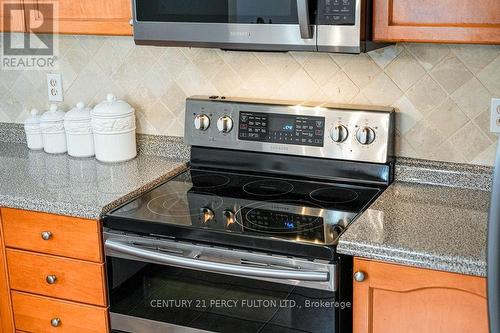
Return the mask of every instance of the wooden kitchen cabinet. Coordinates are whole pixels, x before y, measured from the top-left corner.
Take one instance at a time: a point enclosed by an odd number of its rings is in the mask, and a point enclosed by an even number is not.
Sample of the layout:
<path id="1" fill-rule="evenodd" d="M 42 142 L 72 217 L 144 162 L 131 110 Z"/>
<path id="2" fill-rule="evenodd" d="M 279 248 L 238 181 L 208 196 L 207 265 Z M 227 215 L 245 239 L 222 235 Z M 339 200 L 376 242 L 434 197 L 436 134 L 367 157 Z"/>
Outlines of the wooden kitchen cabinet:
<path id="1" fill-rule="evenodd" d="M 44 32 L 52 32 L 64 34 L 81 34 L 104 35 L 132 35 L 132 28 L 129 22 L 132 17 L 131 0 L 87 0 L 83 1 L 65 0 L 59 0 L 53 15 L 44 15 L 44 19 L 52 23 L 39 31 Z M 26 13 L 30 12 L 35 13 L 43 8 L 44 0 L 39 0 L 32 6 L 26 4 Z M 42 16 L 37 14 L 31 17 L 32 24 L 39 25 Z M 28 7 L 36 10 L 31 12 Z M 54 23 L 55 31 L 52 27 Z"/>
<path id="2" fill-rule="evenodd" d="M 19 0 L 15 1 L 7 0 L 0 0 L 0 32 L 24 32 L 26 28 L 25 23 L 25 17 L 24 12 L 23 1 Z M 8 7 L 4 6 L 8 4 Z"/>
<path id="3" fill-rule="evenodd" d="M 1 224 L 1 213 L 0 216 L 0 333 L 9 333 L 14 332 L 14 328 L 13 321 L 11 304 L 7 273 L 7 264 L 5 254 L 5 249 L 3 241 L 3 234 Z"/>
<path id="4" fill-rule="evenodd" d="M 396 265 L 355 258 L 354 263 L 354 272 L 363 272 L 365 276 L 362 282 L 354 281 L 353 298 L 353 333 L 432 333 L 436 332 L 445 333 L 488 333 L 488 327 L 486 279 L 483 278 Z"/>
<path id="5" fill-rule="evenodd" d="M 6 208 L 1 208 L 0 213 L 0 333 L 25 332 L 95 332 L 104 333 L 109 332 L 107 298 L 101 225 L 100 221 Z M 60 320 L 56 327 L 52 327 L 51 320 L 56 318 Z"/>
<path id="6" fill-rule="evenodd" d="M 383 0 L 373 0 L 374 11 L 373 32 L 374 40 L 388 42 L 434 42 L 500 44 L 500 0 Z"/>

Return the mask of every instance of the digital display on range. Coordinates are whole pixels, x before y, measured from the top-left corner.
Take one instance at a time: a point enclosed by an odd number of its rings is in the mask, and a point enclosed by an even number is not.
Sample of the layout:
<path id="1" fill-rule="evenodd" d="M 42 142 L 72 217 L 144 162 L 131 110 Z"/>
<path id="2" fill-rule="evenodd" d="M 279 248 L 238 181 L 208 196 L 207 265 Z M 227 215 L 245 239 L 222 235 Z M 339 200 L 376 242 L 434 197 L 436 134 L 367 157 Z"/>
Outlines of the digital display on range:
<path id="1" fill-rule="evenodd" d="M 325 117 L 303 116 L 280 114 L 247 112 L 241 111 L 239 115 L 239 122 L 238 137 L 240 140 L 299 145 L 323 147 L 324 143 Z"/>

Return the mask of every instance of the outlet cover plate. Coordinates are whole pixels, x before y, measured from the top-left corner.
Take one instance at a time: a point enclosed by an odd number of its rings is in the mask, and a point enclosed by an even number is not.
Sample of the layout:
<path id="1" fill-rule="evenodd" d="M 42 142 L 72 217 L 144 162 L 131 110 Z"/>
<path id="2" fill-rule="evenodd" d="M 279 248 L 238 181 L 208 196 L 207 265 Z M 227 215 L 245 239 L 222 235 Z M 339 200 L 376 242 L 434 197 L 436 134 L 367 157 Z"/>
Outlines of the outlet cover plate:
<path id="1" fill-rule="evenodd" d="M 48 96 L 49 101 L 60 102 L 64 101 L 63 100 L 62 78 L 61 74 L 47 74 L 47 78 Z"/>
<path id="2" fill-rule="evenodd" d="M 494 133 L 500 133 L 500 98 L 493 98 L 491 102 L 491 132 Z"/>

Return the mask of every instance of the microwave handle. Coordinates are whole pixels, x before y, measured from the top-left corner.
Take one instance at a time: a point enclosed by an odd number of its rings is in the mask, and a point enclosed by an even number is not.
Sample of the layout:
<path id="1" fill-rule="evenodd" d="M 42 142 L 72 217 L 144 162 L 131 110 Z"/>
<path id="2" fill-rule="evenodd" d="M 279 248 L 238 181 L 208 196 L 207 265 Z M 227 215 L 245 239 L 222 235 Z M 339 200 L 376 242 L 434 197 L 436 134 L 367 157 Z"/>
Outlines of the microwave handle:
<path id="1" fill-rule="evenodd" d="M 105 242 L 105 249 L 114 251 L 140 259 L 146 260 L 155 263 L 189 269 L 200 270 L 210 272 L 264 278 L 305 281 L 324 282 L 329 281 L 330 276 L 329 272 L 323 271 L 309 271 L 281 269 L 271 269 L 255 267 L 248 267 L 231 264 L 213 262 L 173 255 L 166 254 L 140 248 L 108 239 Z"/>
<path id="2" fill-rule="evenodd" d="M 310 25 L 309 6 L 308 2 L 310 1 L 308 0 L 297 0 L 297 8 L 300 30 L 302 40 L 303 39 L 312 39 L 313 37 L 313 31 Z"/>

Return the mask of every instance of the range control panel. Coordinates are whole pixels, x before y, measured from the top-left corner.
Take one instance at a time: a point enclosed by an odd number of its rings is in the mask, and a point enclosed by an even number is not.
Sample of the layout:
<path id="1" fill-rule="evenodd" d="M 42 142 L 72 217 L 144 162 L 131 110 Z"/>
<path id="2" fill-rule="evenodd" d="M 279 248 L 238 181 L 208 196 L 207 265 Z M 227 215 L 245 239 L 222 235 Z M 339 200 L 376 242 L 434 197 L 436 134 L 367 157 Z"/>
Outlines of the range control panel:
<path id="1" fill-rule="evenodd" d="M 385 107 L 364 107 L 351 105 L 316 104 L 296 105 L 292 102 L 249 99 L 232 99 L 215 96 L 195 96 L 188 99 L 186 105 L 185 142 L 190 145 L 196 146 L 303 156 L 380 163 L 386 163 L 393 154 L 394 134 L 394 109 Z"/>
<path id="2" fill-rule="evenodd" d="M 325 117 L 314 117 L 279 114 L 271 114 L 250 112 L 240 111 L 239 118 L 238 139 L 246 141 L 254 141 L 298 145 L 322 147 L 324 143 L 324 137 Z"/>
<path id="3" fill-rule="evenodd" d="M 356 0 L 319 0 L 318 7 L 319 5 L 318 14 L 318 25 L 355 25 L 356 13 Z"/>

